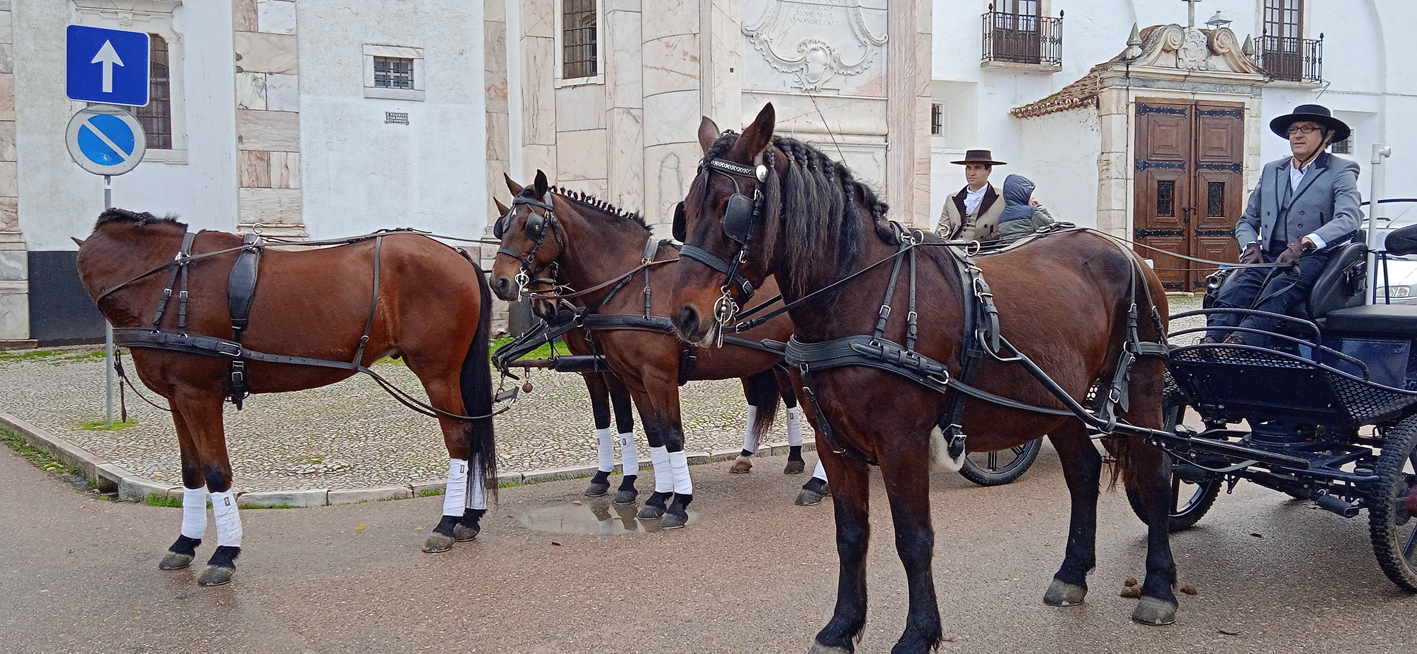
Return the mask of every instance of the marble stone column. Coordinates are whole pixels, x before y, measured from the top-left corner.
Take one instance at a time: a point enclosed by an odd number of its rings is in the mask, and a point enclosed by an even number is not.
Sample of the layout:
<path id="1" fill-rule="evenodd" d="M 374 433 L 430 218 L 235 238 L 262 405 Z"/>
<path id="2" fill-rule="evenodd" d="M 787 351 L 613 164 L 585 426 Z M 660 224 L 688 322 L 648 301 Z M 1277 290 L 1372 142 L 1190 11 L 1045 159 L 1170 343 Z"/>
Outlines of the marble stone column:
<path id="1" fill-rule="evenodd" d="M 11 0 L 0 0 L 0 351 L 9 347 L 33 346 L 29 332 L 27 249 L 19 226 L 15 100 L 15 86 Z"/>
<path id="2" fill-rule="evenodd" d="M 643 134 L 644 98 L 642 64 L 641 0 L 604 0 L 603 26 L 599 33 L 603 40 L 606 105 L 607 175 L 607 200 L 613 204 L 632 210 L 642 210 L 645 206 L 645 163 Z"/>
<path id="3" fill-rule="evenodd" d="M 890 3 L 887 16 L 889 39 L 887 43 L 887 114 L 886 193 L 895 220 L 922 227 L 931 226 L 930 205 L 930 175 L 931 31 L 931 4 L 927 2 Z"/>
<path id="4" fill-rule="evenodd" d="M 703 33 L 701 37 L 702 67 L 703 74 L 701 103 L 703 115 L 712 118 L 722 128 L 740 129 L 740 117 L 744 120 L 742 108 L 742 78 L 738 71 L 742 65 L 744 38 L 742 32 L 742 11 L 741 0 L 704 0 L 702 6 Z"/>
<path id="5" fill-rule="evenodd" d="M 507 193 L 503 179 L 504 173 L 510 174 L 510 152 L 506 0 L 484 0 L 484 83 L 486 114 L 486 180 L 488 192 L 485 207 L 486 226 L 483 235 L 491 238 L 493 224 L 499 214 L 493 201 L 497 197 L 506 197 Z M 494 298 L 492 333 L 505 334 L 507 330 L 507 302 Z M 477 245 L 481 267 L 490 272 L 496 253 L 496 245 Z"/>
<path id="6" fill-rule="evenodd" d="M 520 7 L 520 77 L 522 116 L 522 170 L 513 172 L 512 177 L 522 184 L 530 183 L 536 170 L 540 169 L 553 177 L 557 170 L 557 131 L 555 89 L 555 13 L 556 3 L 552 0 L 523 0 Z"/>
<path id="7" fill-rule="evenodd" d="M 292 0 L 232 0 L 236 83 L 236 130 L 239 186 L 238 207 L 238 230 L 248 231 L 258 228 L 268 236 L 307 237 L 302 211 L 297 22 L 296 2 Z"/>
<path id="8" fill-rule="evenodd" d="M 696 2 L 657 3 L 653 11 L 642 14 L 641 28 L 642 42 L 644 170 L 645 180 L 644 212 L 647 222 L 665 226 L 656 230 L 656 234 L 666 236 L 674 205 L 684 197 L 694 174 L 697 162 L 702 153 L 697 140 L 697 129 L 701 116 L 700 5 Z M 730 118 L 725 126 L 741 128 Z"/>

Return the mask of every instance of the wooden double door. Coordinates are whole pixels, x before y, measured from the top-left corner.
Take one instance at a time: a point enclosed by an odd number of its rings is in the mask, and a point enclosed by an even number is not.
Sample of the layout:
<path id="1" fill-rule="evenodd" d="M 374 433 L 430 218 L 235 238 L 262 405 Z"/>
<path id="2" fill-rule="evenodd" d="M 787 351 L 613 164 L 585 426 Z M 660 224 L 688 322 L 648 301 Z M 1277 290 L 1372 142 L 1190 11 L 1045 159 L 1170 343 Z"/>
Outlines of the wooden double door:
<path id="1" fill-rule="evenodd" d="M 1135 104 L 1134 240 L 1162 251 L 1230 263 L 1239 257 L 1233 230 L 1243 211 L 1246 194 L 1243 186 L 1244 108 L 1242 104 L 1139 99 Z M 1153 260 L 1157 272 L 1168 290 L 1193 291 L 1202 289 L 1209 271 L 1205 266 L 1143 248 L 1142 255 Z"/>

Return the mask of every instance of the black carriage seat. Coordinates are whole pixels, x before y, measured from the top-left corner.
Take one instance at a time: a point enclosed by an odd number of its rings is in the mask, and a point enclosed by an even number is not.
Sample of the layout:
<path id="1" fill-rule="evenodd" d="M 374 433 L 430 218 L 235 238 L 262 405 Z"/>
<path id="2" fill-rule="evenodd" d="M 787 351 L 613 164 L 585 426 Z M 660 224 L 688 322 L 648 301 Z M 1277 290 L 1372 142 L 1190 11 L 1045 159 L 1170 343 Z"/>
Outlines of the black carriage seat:
<path id="1" fill-rule="evenodd" d="M 1324 330 L 1349 334 L 1363 334 L 1401 337 L 1405 339 L 1417 339 L 1417 305 L 1393 305 L 1379 304 L 1341 308 L 1330 311 L 1319 323 Z"/>
<path id="2" fill-rule="evenodd" d="M 1332 257 L 1315 282 L 1306 301 L 1296 305 L 1289 314 L 1307 320 L 1320 319 L 1339 309 L 1361 305 L 1366 291 L 1366 279 L 1364 275 L 1366 260 L 1366 246 L 1361 241 L 1342 246 Z"/>

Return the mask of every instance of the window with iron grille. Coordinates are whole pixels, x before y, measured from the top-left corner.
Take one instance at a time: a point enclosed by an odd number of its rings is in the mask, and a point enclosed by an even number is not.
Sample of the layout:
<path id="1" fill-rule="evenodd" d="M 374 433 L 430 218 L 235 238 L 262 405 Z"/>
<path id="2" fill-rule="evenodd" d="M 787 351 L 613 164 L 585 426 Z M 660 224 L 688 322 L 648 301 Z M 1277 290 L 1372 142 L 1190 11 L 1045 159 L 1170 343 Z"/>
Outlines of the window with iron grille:
<path id="1" fill-rule="evenodd" d="M 943 117 L 942 105 L 938 104 L 931 104 L 931 134 L 937 136 L 942 135 Z"/>
<path id="2" fill-rule="evenodd" d="M 1322 33 L 1318 40 L 1304 39 L 1304 0 L 1263 0 L 1262 25 L 1258 56 L 1260 65 L 1278 80 L 1294 82 L 1320 82 L 1322 75 Z"/>
<path id="3" fill-rule="evenodd" d="M 413 59 L 403 58 L 374 56 L 374 88 L 401 89 L 411 90 L 414 88 L 413 75 L 414 64 Z"/>
<path id="4" fill-rule="evenodd" d="M 562 43 L 563 79 L 572 79 L 592 77 L 598 75 L 596 0 L 563 0 L 562 13 Z"/>
<path id="5" fill-rule="evenodd" d="M 172 150 L 172 105 L 169 60 L 169 48 L 166 40 L 158 34 L 150 34 L 150 79 L 149 102 L 146 106 L 134 108 L 133 112 L 146 133 L 146 147 L 150 150 Z"/>
<path id="6" fill-rule="evenodd" d="M 988 11 L 984 14 L 983 61 L 1060 66 L 1062 54 L 1062 11 L 1057 18 L 1042 16 L 1040 0 L 1002 0 L 989 4 Z"/>

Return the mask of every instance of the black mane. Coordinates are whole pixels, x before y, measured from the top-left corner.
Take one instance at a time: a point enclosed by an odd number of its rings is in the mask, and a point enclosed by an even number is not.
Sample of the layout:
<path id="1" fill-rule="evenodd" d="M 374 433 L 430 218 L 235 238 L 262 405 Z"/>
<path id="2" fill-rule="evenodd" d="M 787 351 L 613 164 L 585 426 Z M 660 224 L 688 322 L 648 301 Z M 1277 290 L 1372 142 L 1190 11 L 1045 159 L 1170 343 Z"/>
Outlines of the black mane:
<path id="1" fill-rule="evenodd" d="M 572 203 L 631 223 L 646 231 L 650 230 L 644 219 L 639 213 L 623 209 L 587 193 L 555 186 L 551 186 L 549 191 Z M 519 195 L 530 197 L 535 192 L 531 186 L 526 186 Z"/>
<path id="2" fill-rule="evenodd" d="M 877 236 L 888 241 L 892 239 L 887 217 L 888 207 L 870 186 L 858 180 L 846 165 L 832 159 L 814 146 L 789 137 L 774 136 L 771 144 L 787 158 L 788 168 L 778 189 L 777 176 L 770 177 L 767 189 L 769 211 L 777 211 L 784 226 L 786 265 L 797 274 L 790 275 L 796 292 L 805 294 L 812 282 L 848 274 L 855 263 L 865 236 L 859 205 L 868 211 Z M 740 136 L 731 130 L 723 133 L 705 153 L 704 161 L 725 157 Z M 764 241 L 764 248 L 771 248 L 771 241 Z M 823 255 L 834 252 L 834 259 Z M 701 172 L 701 178 L 706 185 L 707 179 Z M 780 203 L 774 196 L 780 195 Z"/>
<path id="3" fill-rule="evenodd" d="M 169 224 L 181 227 L 185 230 L 188 225 L 178 221 L 175 215 L 170 214 L 161 218 L 147 212 L 140 213 L 118 208 L 110 208 L 101 213 L 95 225 L 95 230 L 107 224 L 114 223 L 130 223 L 137 227 L 141 227 L 151 224 Z"/>

